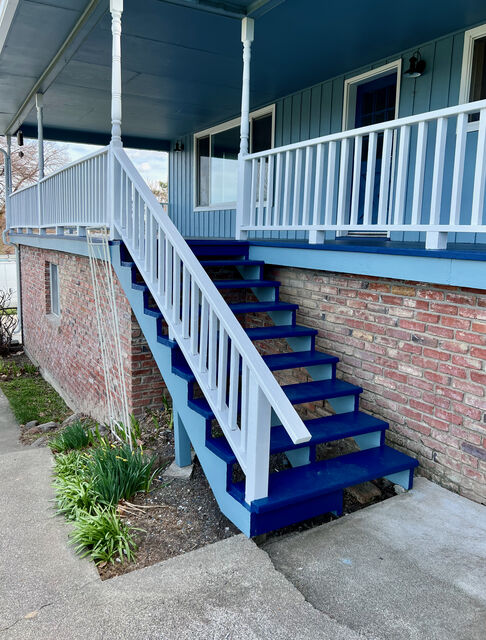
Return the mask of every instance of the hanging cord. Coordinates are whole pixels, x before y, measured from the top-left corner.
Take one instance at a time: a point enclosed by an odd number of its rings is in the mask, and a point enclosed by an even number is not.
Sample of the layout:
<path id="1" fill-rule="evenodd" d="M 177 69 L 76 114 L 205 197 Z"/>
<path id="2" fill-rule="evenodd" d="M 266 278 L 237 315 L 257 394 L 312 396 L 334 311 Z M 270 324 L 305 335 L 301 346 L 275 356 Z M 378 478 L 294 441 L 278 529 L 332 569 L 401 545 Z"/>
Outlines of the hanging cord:
<path id="1" fill-rule="evenodd" d="M 105 227 L 86 229 L 89 260 L 92 281 L 99 341 L 105 382 L 107 412 L 111 431 L 115 438 L 121 441 L 120 432 L 123 431 L 125 441 L 132 445 L 132 438 L 128 405 L 127 390 L 121 343 L 115 290 L 109 245 L 109 230 Z"/>

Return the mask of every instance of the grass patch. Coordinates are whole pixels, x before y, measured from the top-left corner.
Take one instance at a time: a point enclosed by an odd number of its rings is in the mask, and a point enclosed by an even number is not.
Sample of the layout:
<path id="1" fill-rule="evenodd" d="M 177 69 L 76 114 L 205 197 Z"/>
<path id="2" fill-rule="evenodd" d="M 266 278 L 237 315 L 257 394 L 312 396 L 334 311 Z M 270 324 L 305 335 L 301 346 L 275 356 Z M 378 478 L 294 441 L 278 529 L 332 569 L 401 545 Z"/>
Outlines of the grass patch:
<path id="1" fill-rule="evenodd" d="M 0 387 L 7 397 L 17 421 L 22 424 L 35 420 L 42 422 L 56 421 L 61 422 L 72 413 L 60 396 L 44 379 L 39 376 L 22 375 L 13 379 L 0 382 Z"/>

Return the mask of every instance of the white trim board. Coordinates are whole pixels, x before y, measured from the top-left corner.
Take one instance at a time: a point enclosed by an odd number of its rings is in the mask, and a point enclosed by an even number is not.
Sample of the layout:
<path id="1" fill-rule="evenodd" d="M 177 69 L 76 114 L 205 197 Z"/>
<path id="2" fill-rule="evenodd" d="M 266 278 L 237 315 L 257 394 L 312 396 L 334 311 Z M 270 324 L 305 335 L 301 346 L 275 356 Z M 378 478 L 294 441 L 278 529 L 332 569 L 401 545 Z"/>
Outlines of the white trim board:
<path id="1" fill-rule="evenodd" d="M 354 115 L 356 103 L 356 90 L 358 86 L 372 80 L 389 75 L 396 71 L 397 77 L 396 99 L 395 112 L 395 118 L 398 118 L 401 80 L 402 58 L 399 59 L 352 77 L 345 79 L 344 84 L 343 109 L 342 112 L 342 130 L 354 129 Z"/>
<path id="2" fill-rule="evenodd" d="M 19 0 L 0 0 L 0 54 L 1 54 L 17 8 Z"/>
<path id="3" fill-rule="evenodd" d="M 469 95 L 470 91 L 474 44 L 475 40 L 486 37 L 486 23 L 475 28 L 469 30 L 464 33 L 464 43 L 462 64 L 461 73 L 461 79 L 459 97 L 459 103 L 462 104 L 469 102 Z"/>

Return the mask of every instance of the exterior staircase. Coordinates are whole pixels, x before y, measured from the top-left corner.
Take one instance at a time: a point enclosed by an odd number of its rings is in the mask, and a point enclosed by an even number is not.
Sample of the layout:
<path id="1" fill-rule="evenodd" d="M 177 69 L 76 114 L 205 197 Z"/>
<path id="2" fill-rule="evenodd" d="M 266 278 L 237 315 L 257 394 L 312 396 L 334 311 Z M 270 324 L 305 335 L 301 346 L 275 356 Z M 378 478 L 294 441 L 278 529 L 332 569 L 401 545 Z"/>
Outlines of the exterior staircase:
<path id="1" fill-rule="evenodd" d="M 222 511 L 246 536 L 255 536 L 327 512 L 342 513 L 343 489 L 363 482 L 384 477 L 407 489 L 411 489 L 416 460 L 383 444 L 388 423 L 358 410 L 361 388 L 336 378 L 337 357 L 315 350 L 316 330 L 296 324 L 298 305 L 279 300 L 279 282 L 264 279 L 264 262 L 249 259 L 249 243 L 234 241 L 189 241 L 189 245 L 203 267 L 211 274 L 216 271 L 213 282 L 219 291 L 238 299 L 227 304 L 238 318 L 250 313 L 256 319 L 263 313 L 264 324 L 244 329 L 251 340 L 269 346 L 276 340 L 277 352 L 262 355 L 268 369 L 276 373 L 294 369 L 305 369 L 310 380 L 281 386 L 293 406 L 327 400 L 335 414 L 303 421 L 311 435 L 310 441 L 295 444 L 273 414 L 270 441 L 270 454 L 284 454 L 291 466 L 269 474 L 268 497 L 246 502 L 244 477 L 238 470 L 237 458 L 226 438 L 217 428 L 211 406 L 200 391 L 194 374 L 177 344 L 166 334 L 164 319 L 138 269 L 122 242 L 112 243 L 112 263 L 173 399 L 177 463 L 190 464 L 189 443 L 193 446 Z M 353 438 L 360 450 L 321 461 L 316 453 L 318 445 L 346 439 Z M 233 270 L 238 277 L 222 278 L 220 274 Z M 277 351 L 283 339 L 287 350 Z"/>

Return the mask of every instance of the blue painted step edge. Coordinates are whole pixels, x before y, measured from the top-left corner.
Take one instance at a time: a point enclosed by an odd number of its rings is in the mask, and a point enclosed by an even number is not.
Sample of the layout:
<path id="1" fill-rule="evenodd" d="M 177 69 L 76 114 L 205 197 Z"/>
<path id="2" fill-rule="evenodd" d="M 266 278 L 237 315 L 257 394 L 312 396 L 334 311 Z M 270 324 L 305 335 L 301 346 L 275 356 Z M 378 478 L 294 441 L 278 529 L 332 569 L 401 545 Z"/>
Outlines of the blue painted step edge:
<path id="1" fill-rule="evenodd" d="M 302 499 L 307 499 L 335 492 L 354 485 L 404 471 L 410 470 L 412 477 L 414 468 L 418 466 L 417 460 L 385 445 L 378 447 L 356 452 L 335 458 L 285 470 L 269 475 L 269 497 L 257 500 L 247 507 L 251 512 L 260 513 L 290 505 Z M 229 492 L 244 505 L 244 481 L 231 486 Z"/>
<path id="2" fill-rule="evenodd" d="M 357 402 L 358 396 L 362 391 L 362 388 L 337 379 L 327 380 L 289 385 L 281 387 L 293 404 L 300 404 L 324 400 L 341 397 L 355 396 Z M 204 398 L 190 398 L 188 402 L 191 408 L 199 413 L 208 419 L 213 419 L 214 415 L 206 399 Z"/>
<path id="3" fill-rule="evenodd" d="M 298 445 L 294 444 L 283 426 L 274 426 L 271 432 L 270 453 L 275 454 L 298 448 L 303 448 L 319 444 L 379 431 L 383 432 L 388 429 L 388 423 L 366 413 L 353 411 L 345 413 L 332 415 L 304 421 L 312 436 L 310 441 Z M 237 460 L 225 437 L 208 437 L 207 446 L 229 465 L 235 464 Z"/>

